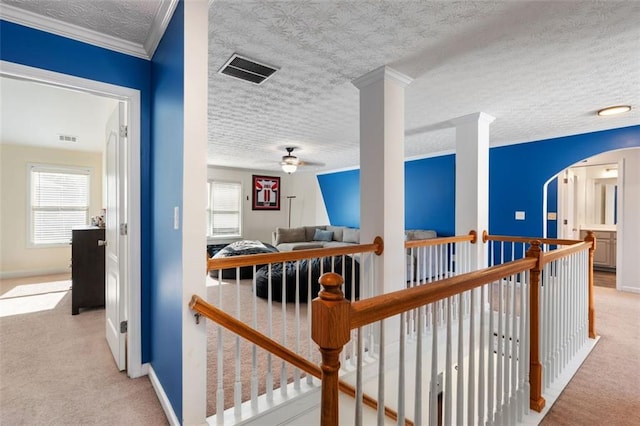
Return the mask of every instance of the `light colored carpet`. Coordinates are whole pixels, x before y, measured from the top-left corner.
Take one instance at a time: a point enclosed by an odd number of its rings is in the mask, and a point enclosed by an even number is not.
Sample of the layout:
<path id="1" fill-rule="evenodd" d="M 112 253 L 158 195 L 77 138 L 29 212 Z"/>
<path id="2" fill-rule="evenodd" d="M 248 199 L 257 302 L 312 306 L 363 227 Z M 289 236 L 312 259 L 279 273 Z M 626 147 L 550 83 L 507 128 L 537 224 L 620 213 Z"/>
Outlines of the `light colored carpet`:
<path id="1" fill-rule="evenodd" d="M 105 309 L 83 310 L 79 315 L 71 316 L 71 294 L 66 290 L 57 305 L 51 309 L 29 313 L 0 316 L 0 425 L 162 425 L 168 423 L 148 377 L 129 379 L 125 373 L 118 372 L 105 340 Z M 2 295 L 20 286 L 20 291 L 33 294 L 20 297 L 36 297 L 43 294 L 59 294 L 60 289 L 71 285 L 67 275 L 36 280 L 60 283 L 49 289 L 35 286 L 29 289 L 34 280 L 2 281 Z M 12 299 L 6 298 L 1 300 L 19 301 L 18 295 Z"/>
<path id="2" fill-rule="evenodd" d="M 597 286 L 595 290 L 596 316 L 596 331 L 601 337 L 599 342 L 542 421 L 541 425 L 549 426 L 600 425 L 623 426 L 640 425 L 640 294 L 621 293 L 613 289 Z"/>
<path id="3" fill-rule="evenodd" d="M 253 322 L 254 307 L 253 303 L 252 280 L 240 280 L 240 287 L 236 286 L 235 280 L 225 280 L 222 286 L 217 285 L 217 279 L 208 278 L 207 298 L 209 302 L 217 306 L 251 326 Z M 283 314 L 281 302 L 273 302 L 271 317 L 272 321 L 271 334 L 272 338 L 292 350 L 308 358 L 309 346 L 308 340 L 303 340 L 308 334 L 306 303 L 299 306 L 300 329 L 296 329 L 296 316 L 294 303 L 285 303 L 286 310 Z M 215 414 L 217 409 L 216 396 L 219 385 L 217 372 L 218 358 L 218 327 L 211 321 L 207 321 L 208 350 L 207 389 L 207 416 Z M 222 338 L 224 355 L 223 359 L 224 369 L 222 384 L 224 391 L 224 408 L 232 407 L 234 400 L 234 388 L 237 380 L 236 357 L 236 336 L 225 330 Z M 242 401 L 250 400 L 253 351 L 250 342 L 240 339 L 240 360 L 242 367 L 239 371 L 239 378 L 242 384 Z M 257 330 L 269 336 L 268 301 L 257 297 L 256 304 Z M 256 362 L 259 379 L 258 396 L 266 391 L 266 377 L 269 365 L 267 353 L 258 348 Z M 272 356 L 271 370 L 273 375 L 273 387 L 278 390 L 281 379 L 281 368 L 282 362 L 278 357 Z M 290 384 L 293 379 L 293 367 L 287 364 L 286 370 L 287 380 Z M 320 358 L 315 343 L 311 343 L 313 355 Z M 296 344 L 298 332 L 301 337 L 299 345 Z M 240 300 L 240 314 L 238 314 L 237 300 Z M 221 305 L 219 291 L 223 292 Z M 284 341 L 281 336 L 287 336 Z"/>

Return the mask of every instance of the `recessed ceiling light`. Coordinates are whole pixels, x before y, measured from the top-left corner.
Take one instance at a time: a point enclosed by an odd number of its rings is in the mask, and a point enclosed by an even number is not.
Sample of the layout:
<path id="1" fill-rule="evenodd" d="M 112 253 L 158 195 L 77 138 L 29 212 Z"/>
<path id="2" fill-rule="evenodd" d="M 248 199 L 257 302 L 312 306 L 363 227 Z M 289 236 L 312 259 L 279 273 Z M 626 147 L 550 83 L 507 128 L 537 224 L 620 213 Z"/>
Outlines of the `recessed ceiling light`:
<path id="1" fill-rule="evenodd" d="M 613 106 L 605 108 L 602 109 L 597 112 L 597 115 L 602 116 L 616 115 L 619 114 L 627 112 L 631 110 L 631 106 L 627 105 L 620 105 L 618 106 Z"/>

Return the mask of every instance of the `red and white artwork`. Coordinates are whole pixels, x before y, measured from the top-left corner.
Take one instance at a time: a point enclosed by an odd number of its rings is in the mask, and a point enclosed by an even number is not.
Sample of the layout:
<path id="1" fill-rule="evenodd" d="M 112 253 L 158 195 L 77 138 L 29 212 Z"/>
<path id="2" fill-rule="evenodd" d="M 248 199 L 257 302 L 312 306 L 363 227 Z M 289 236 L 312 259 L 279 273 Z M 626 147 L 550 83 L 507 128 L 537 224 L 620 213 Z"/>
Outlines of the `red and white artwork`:
<path id="1" fill-rule="evenodd" d="M 263 176 L 253 175 L 253 210 L 280 210 L 280 178 L 278 177 Z"/>

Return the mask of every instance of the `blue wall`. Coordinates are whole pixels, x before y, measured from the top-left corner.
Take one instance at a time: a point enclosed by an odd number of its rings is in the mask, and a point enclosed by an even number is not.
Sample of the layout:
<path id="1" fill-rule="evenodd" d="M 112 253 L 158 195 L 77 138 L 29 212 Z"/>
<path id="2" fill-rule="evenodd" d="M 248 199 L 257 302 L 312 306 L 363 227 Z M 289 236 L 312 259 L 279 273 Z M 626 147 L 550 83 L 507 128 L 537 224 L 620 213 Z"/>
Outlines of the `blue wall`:
<path id="1" fill-rule="evenodd" d="M 453 214 L 455 206 L 455 154 L 412 161 L 405 163 L 405 229 L 433 229 L 441 236 L 450 236 L 455 235 L 455 215 Z"/>
<path id="2" fill-rule="evenodd" d="M 151 217 L 150 164 L 150 61 L 133 57 L 19 25 L 0 20 L 0 59 L 9 62 L 140 90 L 141 94 L 141 133 L 140 148 L 141 162 L 140 166 L 141 180 L 140 192 L 141 196 L 141 271 L 141 292 L 142 362 L 148 362 L 150 345 L 149 328 L 149 303 L 151 260 L 150 255 L 151 241 L 149 217 Z"/>
<path id="3" fill-rule="evenodd" d="M 559 172 L 583 159 L 608 151 L 640 146 L 640 125 L 623 128 L 508 146 L 490 149 L 490 169 L 489 230 L 491 234 L 527 236 L 542 236 L 542 207 L 544 183 Z M 405 164 L 405 181 L 406 229 L 434 229 L 441 235 L 453 235 L 455 228 L 455 155 L 448 155 L 409 162 Z M 359 227 L 359 170 L 318 175 L 321 190 L 331 224 Z M 557 211 L 557 184 L 550 184 L 548 195 L 551 211 Z M 526 212 L 524 221 L 515 221 L 515 210 Z M 557 231 L 556 223 L 549 223 L 550 236 Z"/>
<path id="4" fill-rule="evenodd" d="M 529 236 L 542 236 L 542 215 L 543 185 L 550 178 L 566 168 L 584 159 L 607 151 L 640 146 L 640 125 L 617 129 L 494 148 L 490 149 L 490 196 L 489 219 L 490 234 Z M 515 221 L 515 210 L 526 211 L 525 221 Z"/>
<path id="5" fill-rule="evenodd" d="M 318 180 L 325 204 L 330 223 L 335 226 L 359 227 L 360 221 L 360 201 L 359 170 L 351 170 L 342 172 L 328 174 L 318 175 Z"/>
<path id="6" fill-rule="evenodd" d="M 152 59 L 152 140 L 153 210 L 152 231 L 153 239 L 152 256 L 153 260 L 151 302 L 151 361 L 155 372 L 160 380 L 178 418 L 182 419 L 182 230 L 174 230 L 174 206 L 182 212 L 184 109 L 183 103 L 184 95 L 184 7 L 182 1 L 176 9 L 172 19 Z"/>
<path id="7" fill-rule="evenodd" d="M 432 229 L 437 231 L 440 236 L 454 235 L 455 229 L 455 218 L 452 213 L 455 202 L 455 155 L 448 155 L 439 157 L 411 161 L 405 163 L 405 229 Z M 318 179 L 331 225 L 356 227 L 360 227 L 360 193 L 359 170 L 318 175 Z"/>

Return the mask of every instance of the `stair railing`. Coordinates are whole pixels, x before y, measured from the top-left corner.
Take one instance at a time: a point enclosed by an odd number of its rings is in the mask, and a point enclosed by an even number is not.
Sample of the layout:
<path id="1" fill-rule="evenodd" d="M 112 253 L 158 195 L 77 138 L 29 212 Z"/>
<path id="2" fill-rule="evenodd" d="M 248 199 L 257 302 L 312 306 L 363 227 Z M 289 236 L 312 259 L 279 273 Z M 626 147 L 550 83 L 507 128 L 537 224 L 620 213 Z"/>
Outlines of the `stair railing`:
<path id="1" fill-rule="evenodd" d="M 588 276 L 592 266 L 594 241 L 574 242 L 566 247 L 543 253 L 538 242 L 532 240 L 524 258 L 510 261 L 479 271 L 462 274 L 431 283 L 352 302 L 345 300 L 340 290 L 342 279 L 338 274 L 326 274 L 321 277 L 322 290 L 312 304 L 312 335 L 322 354 L 322 394 L 321 425 L 338 425 L 337 383 L 340 350 L 350 339 L 351 331 L 377 323 L 380 334 L 378 400 L 384 405 L 385 369 L 390 368 L 384 365 L 384 320 L 415 310 L 431 308 L 434 324 L 438 316 L 446 318 L 444 329 L 432 331 L 430 378 L 426 384 L 428 396 L 422 397 L 421 362 L 416 362 L 415 411 L 412 418 L 417 424 L 422 422 L 422 404 L 426 401 L 426 414 L 431 424 L 476 423 L 498 424 L 519 422 L 530 407 L 539 412 L 545 405 L 543 376 L 556 375 L 583 344 L 589 317 Z M 396 403 L 400 421 L 405 420 L 404 366 L 399 371 L 398 393 Z M 450 301 L 457 298 L 462 306 L 465 294 L 469 294 L 471 316 L 465 321 Z M 452 310 L 453 322 L 458 328 L 457 359 L 453 356 Z M 560 311 L 561 302 L 570 314 L 558 316 L 559 326 L 554 328 L 554 318 L 551 313 Z M 446 336 L 444 362 L 440 361 L 439 336 Z M 356 400 L 356 424 L 362 424 L 362 404 Z M 356 390 L 362 389 L 362 366 L 358 363 Z M 416 344 L 416 359 L 422 360 L 422 349 L 426 342 Z M 398 350 L 401 366 L 405 360 L 404 342 Z M 550 327 L 552 339 L 546 343 L 547 331 L 543 327 Z M 439 372 L 443 363 L 446 367 L 444 379 Z M 555 357 L 557 362 L 545 364 L 549 356 Z"/>

